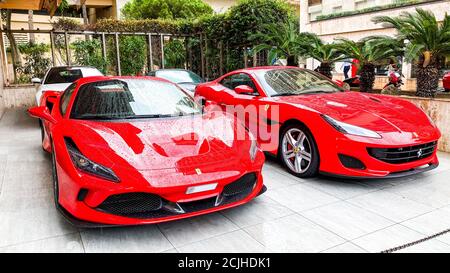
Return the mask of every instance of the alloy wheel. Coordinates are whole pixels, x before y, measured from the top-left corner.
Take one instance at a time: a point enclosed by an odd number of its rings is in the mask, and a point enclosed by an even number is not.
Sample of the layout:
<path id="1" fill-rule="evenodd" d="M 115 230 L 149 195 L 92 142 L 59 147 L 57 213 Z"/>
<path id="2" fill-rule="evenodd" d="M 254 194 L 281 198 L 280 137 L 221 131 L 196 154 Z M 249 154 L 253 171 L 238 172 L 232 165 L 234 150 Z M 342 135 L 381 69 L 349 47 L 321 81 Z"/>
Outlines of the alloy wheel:
<path id="1" fill-rule="evenodd" d="M 312 147 L 310 141 L 305 133 L 301 130 L 297 128 L 291 128 L 283 135 L 282 144 L 282 157 L 285 163 L 290 170 L 295 173 L 300 174 L 304 173 L 308 170 L 311 165 L 312 159 Z"/>

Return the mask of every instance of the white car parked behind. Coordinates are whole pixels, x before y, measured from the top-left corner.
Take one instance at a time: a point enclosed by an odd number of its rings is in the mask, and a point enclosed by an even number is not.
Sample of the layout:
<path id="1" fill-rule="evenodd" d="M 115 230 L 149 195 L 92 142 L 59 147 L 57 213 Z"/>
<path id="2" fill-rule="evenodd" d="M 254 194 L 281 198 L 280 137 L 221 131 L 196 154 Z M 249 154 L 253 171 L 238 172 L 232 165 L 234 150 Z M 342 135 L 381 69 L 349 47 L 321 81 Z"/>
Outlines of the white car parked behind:
<path id="1" fill-rule="evenodd" d="M 61 92 L 65 90 L 69 85 L 80 78 L 91 76 L 102 76 L 103 74 L 97 69 L 93 67 L 79 66 L 57 66 L 49 69 L 43 79 L 35 78 L 32 79 L 32 83 L 40 85 L 36 94 L 36 99 L 37 105 L 41 105 L 40 104 L 41 97 L 44 91 L 57 91 Z"/>

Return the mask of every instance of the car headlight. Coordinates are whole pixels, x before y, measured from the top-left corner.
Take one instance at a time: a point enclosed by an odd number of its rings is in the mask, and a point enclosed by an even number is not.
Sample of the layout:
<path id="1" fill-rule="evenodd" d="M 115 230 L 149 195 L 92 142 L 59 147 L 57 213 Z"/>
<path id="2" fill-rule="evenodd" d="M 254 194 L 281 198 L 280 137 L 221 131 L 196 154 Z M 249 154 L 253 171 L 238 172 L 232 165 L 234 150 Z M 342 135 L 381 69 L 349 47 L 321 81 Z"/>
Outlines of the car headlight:
<path id="1" fill-rule="evenodd" d="M 336 120 L 326 115 L 322 115 L 322 118 L 326 121 L 337 130 L 342 133 L 347 134 L 361 136 L 375 138 L 381 138 L 381 135 L 371 130 L 349 124 L 339 121 Z"/>
<path id="2" fill-rule="evenodd" d="M 65 138 L 65 143 L 72 161 L 76 168 L 82 171 L 90 174 L 96 176 L 115 182 L 119 182 L 120 180 L 111 169 L 96 163 L 92 161 L 83 155 L 78 149 L 72 140 Z"/>

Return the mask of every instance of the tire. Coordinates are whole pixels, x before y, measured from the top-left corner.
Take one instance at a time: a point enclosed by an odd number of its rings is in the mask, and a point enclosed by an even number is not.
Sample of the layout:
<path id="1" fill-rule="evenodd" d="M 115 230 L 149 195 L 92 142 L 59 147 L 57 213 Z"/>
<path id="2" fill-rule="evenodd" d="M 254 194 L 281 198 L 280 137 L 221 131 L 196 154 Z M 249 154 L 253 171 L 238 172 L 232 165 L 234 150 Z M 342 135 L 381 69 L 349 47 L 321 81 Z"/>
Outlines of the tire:
<path id="1" fill-rule="evenodd" d="M 57 174 L 55 150 L 52 142 L 52 176 L 53 184 L 54 196 L 54 200 L 56 208 L 60 207 L 59 206 L 59 186 Z"/>
<path id="2" fill-rule="evenodd" d="M 280 135 L 280 139 L 278 151 L 278 155 L 285 168 L 292 174 L 298 177 L 303 178 L 312 177 L 316 175 L 318 171 L 320 160 L 317 145 L 311 133 L 307 127 L 301 124 L 292 124 L 283 129 Z M 298 145 L 293 149 L 293 144 Z M 289 140 L 290 136 L 294 139 Z"/>
<path id="3" fill-rule="evenodd" d="M 450 89 L 444 89 L 444 92 L 450 92 Z"/>

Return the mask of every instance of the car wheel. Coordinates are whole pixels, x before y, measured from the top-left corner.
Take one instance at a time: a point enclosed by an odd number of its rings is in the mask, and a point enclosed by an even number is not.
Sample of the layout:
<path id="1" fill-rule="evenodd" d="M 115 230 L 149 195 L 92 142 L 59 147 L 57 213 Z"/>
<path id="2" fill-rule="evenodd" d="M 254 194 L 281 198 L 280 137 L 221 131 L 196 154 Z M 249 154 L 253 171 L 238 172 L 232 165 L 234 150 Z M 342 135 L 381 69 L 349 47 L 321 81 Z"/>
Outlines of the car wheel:
<path id="1" fill-rule="evenodd" d="M 303 178 L 315 176 L 317 173 L 319 165 L 319 156 L 317 146 L 313 137 L 309 130 L 305 126 L 298 124 L 292 125 L 285 128 L 282 132 L 280 141 L 278 154 L 284 166 L 288 169 L 290 173 Z"/>
<path id="2" fill-rule="evenodd" d="M 57 174 L 55 150 L 52 142 L 52 175 L 54 194 L 54 199 L 55 205 L 58 209 L 59 203 L 59 186 Z"/>
<path id="3" fill-rule="evenodd" d="M 450 92 L 450 89 L 444 89 L 444 92 Z"/>

